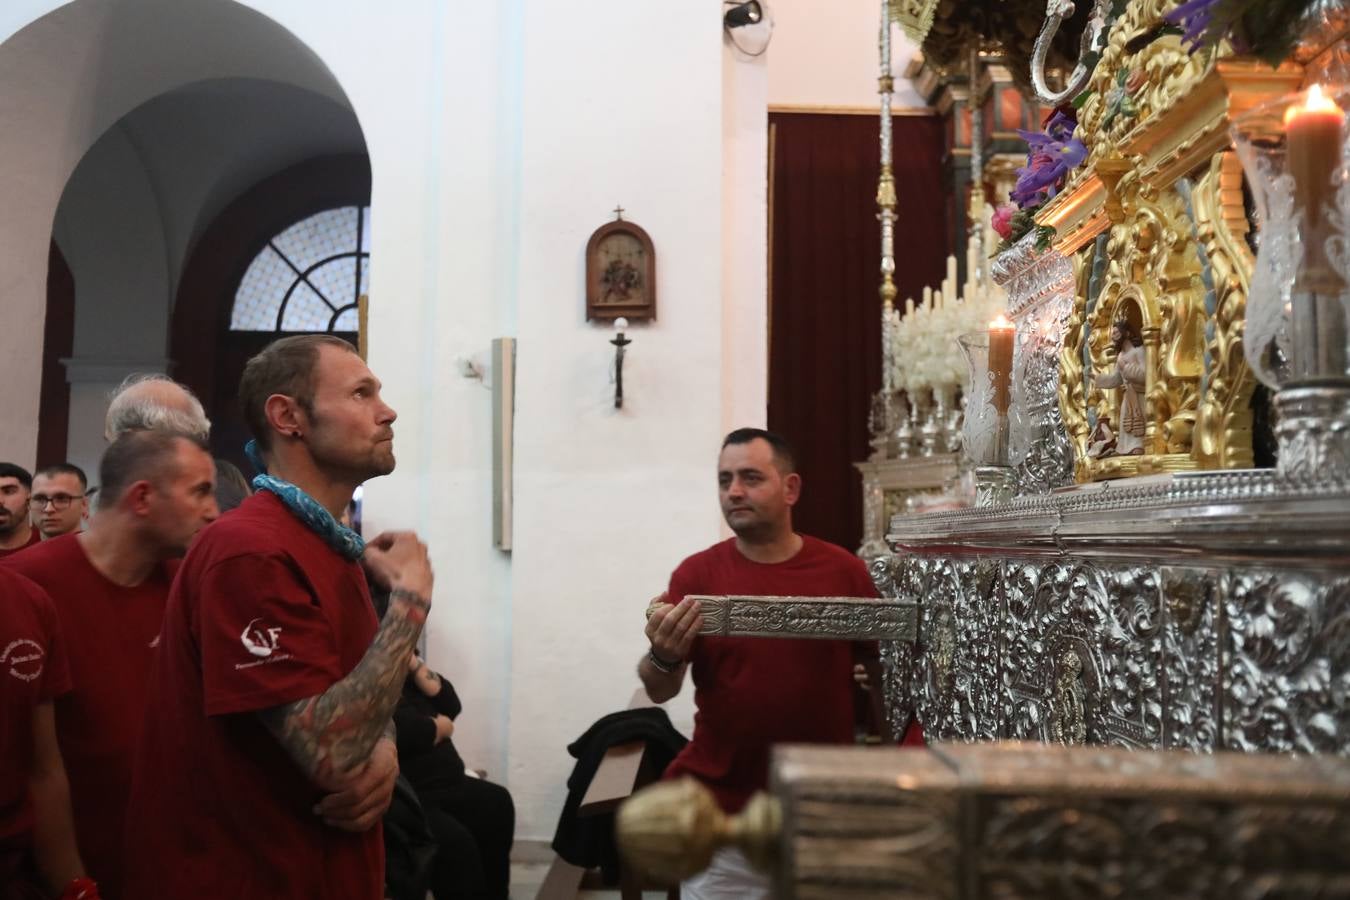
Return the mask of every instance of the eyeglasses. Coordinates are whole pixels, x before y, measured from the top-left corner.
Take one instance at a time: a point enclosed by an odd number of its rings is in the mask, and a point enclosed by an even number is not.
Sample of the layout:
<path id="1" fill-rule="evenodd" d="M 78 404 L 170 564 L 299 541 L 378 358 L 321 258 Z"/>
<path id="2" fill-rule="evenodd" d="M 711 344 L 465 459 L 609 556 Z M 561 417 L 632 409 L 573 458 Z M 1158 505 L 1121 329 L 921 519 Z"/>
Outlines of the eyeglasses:
<path id="1" fill-rule="evenodd" d="M 68 508 L 73 501 L 80 498 L 72 496 L 68 494 L 61 493 L 51 495 L 35 494 L 31 496 L 31 502 L 37 509 L 43 509 L 49 503 L 57 510 L 63 510 Z"/>

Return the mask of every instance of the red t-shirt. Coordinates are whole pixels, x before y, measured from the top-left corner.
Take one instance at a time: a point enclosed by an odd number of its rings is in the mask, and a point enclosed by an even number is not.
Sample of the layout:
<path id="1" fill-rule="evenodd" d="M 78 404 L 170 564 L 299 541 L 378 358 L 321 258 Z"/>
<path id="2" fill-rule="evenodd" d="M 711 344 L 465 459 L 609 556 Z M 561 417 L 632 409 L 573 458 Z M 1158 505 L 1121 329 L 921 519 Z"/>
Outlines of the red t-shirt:
<path id="1" fill-rule="evenodd" d="M 30 538 L 23 546 L 10 549 L 0 549 L 0 559 L 16 554 L 41 542 L 41 535 L 36 527 L 31 527 Z"/>
<path id="2" fill-rule="evenodd" d="M 255 713 L 322 693 L 358 665 L 376 633 L 377 623 L 361 565 L 341 558 L 269 492 L 260 492 L 201 532 L 184 562 L 169 601 L 149 702 L 155 714 L 148 719 L 140 749 L 130 811 L 137 828 L 127 836 L 128 896 L 141 900 L 269 898 L 378 900 L 383 897 L 383 847 L 380 826 L 358 835 L 328 827 L 311 811 L 324 792 L 310 782 Z"/>
<path id="3" fill-rule="evenodd" d="M 36 583 L 0 566 L 0 854 L 30 845 L 33 812 L 29 794 L 29 780 L 32 772 L 34 744 L 33 725 L 35 707 L 68 693 L 71 685 L 64 642 L 56 612 L 49 598 Z"/>
<path id="4" fill-rule="evenodd" d="M 54 538 L 6 560 L 3 564 L 38 583 L 53 600 L 65 638 L 73 689 L 56 703 L 56 727 L 69 781 L 77 837 L 82 858 L 105 898 L 122 898 L 122 845 L 133 761 L 146 708 L 147 688 L 175 564 L 164 563 L 139 585 L 126 588 L 107 580 L 90 562 L 76 533 Z"/>
<path id="5" fill-rule="evenodd" d="M 853 742 L 854 648 L 850 642 L 808 639 L 697 637 L 690 657 L 696 709 L 693 738 L 666 770 L 666 778 L 689 774 L 710 788 L 726 812 L 738 812 L 754 792 L 766 787 L 770 747 L 778 743 L 849 743 Z M 804 535 L 802 548 L 794 557 L 781 563 L 763 564 L 750 561 L 737 550 L 734 537 L 688 558 L 672 573 L 667 598 L 675 604 L 688 595 L 841 596 L 879 596 L 863 562 L 838 546 Z"/>

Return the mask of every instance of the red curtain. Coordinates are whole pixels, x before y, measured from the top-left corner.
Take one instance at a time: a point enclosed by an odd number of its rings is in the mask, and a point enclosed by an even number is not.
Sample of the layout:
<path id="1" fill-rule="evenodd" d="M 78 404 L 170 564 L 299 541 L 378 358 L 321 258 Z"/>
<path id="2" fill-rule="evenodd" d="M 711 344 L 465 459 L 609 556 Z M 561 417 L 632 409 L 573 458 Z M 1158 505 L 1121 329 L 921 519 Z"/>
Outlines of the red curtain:
<path id="1" fill-rule="evenodd" d="M 793 519 L 796 529 L 855 551 L 862 538 L 860 474 L 852 467 L 871 453 L 867 423 L 870 399 L 880 386 L 880 226 L 876 217 L 879 123 L 876 116 L 774 113 L 769 115 L 771 140 L 770 205 L 770 324 L 768 426 L 797 445 L 804 488 Z M 894 251 L 899 302 L 942 280 L 946 250 L 942 122 L 935 116 L 902 116 L 893 118 L 894 164 L 898 201 Z"/>

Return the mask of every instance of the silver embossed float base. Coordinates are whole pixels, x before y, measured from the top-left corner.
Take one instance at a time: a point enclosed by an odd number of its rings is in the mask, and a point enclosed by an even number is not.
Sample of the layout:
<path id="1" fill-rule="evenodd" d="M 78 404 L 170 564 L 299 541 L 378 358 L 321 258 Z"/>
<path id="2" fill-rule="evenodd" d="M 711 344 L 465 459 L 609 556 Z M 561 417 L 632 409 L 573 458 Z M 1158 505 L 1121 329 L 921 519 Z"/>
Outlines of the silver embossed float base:
<path id="1" fill-rule="evenodd" d="M 1284 477 L 1271 470 L 1192 473 L 1101 483 L 1014 501 L 1000 506 L 894 518 L 888 537 L 894 552 L 875 561 L 870 570 L 882 596 L 917 600 L 921 631 L 915 644 L 882 644 L 889 720 L 899 729 L 915 715 L 929 738 L 941 740 L 1024 739 L 1134 747 L 1350 754 L 1350 479 L 1325 470 L 1317 480 Z"/>
<path id="2" fill-rule="evenodd" d="M 1003 504 L 1011 501 L 1017 493 L 1017 479 L 1015 470 L 1007 466 L 979 466 L 974 471 L 976 495 L 975 507 L 985 507 Z"/>
<path id="3" fill-rule="evenodd" d="M 1277 419 L 1275 428 L 1278 450 L 1278 469 L 1283 478 L 1301 481 L 1350 481 L 1350 385 L 1286 386 L 1275 395 L 1274 402 Z"/>
<path id="4" fill-rule="evenodd" d="M 775 637 L 913 642 L 917 633 L 917 603 L 908 598 L 744 596 L 711 596 L 689 595 L 700 603 L 703 622 L 700 634 L 735 637 Z"/>

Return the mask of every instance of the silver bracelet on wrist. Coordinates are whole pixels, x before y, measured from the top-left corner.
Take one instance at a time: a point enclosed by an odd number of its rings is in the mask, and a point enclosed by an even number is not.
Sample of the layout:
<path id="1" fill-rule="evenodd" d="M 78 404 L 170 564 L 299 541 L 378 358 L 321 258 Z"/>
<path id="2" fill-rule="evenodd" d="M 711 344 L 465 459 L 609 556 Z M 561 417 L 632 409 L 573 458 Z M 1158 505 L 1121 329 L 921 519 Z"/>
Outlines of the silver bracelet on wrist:
<path id="1" fill-rule="evenodd" d="M 659 671 L 666 674 L 675 674 L 683 663 L 683 661 L 677 661 L 673 662 L 665 660 L 656 655 L 654 651 L 649 649 L 648 658 L 652 665 Z"/>

